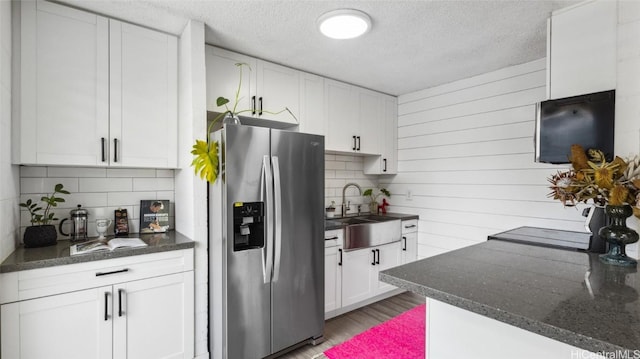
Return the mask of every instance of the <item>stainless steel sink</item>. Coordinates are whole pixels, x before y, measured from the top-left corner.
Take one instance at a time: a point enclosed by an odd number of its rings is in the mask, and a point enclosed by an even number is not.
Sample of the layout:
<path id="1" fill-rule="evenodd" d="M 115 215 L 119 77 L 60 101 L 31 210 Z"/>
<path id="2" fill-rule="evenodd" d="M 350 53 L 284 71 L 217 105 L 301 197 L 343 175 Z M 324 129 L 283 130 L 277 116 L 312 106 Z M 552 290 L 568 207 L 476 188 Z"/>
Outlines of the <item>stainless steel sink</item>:
<path id="1" fill-rule="evenodd" d="M 372 215 L 366 215 L 364 216 L 337 218 L 333 220 L 346 224 L 345 230 L 344 249 L 346 251 L 375 246 L 396 242 L 401 240 L 401 220 L 382 216 Z"/>

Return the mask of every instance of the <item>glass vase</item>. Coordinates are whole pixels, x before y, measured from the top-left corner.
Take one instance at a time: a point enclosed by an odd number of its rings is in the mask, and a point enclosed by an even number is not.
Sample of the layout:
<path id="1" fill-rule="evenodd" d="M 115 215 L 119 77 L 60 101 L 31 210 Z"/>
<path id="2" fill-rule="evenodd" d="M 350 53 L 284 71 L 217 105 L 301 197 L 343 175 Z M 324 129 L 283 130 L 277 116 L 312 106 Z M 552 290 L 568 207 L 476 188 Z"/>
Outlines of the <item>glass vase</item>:
<path id="1" fill-rule="evenodd" d="M 229 112 L 227 112 L 223 118 L 222 125 L 223 123 L 223 127 L 229 124 L 237 125 L 241 125 L 241 123 L 238 116 Z"/>
<path id="2" fill-rule="evenodd" d="M 609 243 L 609 248 L 608 252 L 599 256 L 600 261 L 604 263 L 613 265 L 633 267 L 637 266 L 637 261 L 627 256 L 625 248 L 627 244 L 635 243 L 639 240 L 639 236 L 637 232 L 632 229 L 627 227 L 626 222 L 626 218 L 630 217 L 633 213 L 633 208 L 629 205 L 606 205 L 605 209 L 605 213 L 610 220 L 610 225 L 601 228 L 598 233 L 600 237 Z"/>

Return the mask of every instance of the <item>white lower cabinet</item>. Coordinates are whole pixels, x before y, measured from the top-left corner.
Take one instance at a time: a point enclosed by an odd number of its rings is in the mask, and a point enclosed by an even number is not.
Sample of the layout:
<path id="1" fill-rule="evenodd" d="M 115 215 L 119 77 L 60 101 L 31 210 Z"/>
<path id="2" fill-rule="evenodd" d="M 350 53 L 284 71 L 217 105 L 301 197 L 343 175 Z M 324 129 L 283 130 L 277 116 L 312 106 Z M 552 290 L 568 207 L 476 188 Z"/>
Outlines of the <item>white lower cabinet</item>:
<path id="1" fill-rule="evenodd" d="M 402 247 L 401 258 L 402 258 L 401 263 L 404 264 L 412 262 L 417 260 L 418 250 L 418 222 L 417 218 L 412 220 L 406 220 L 402 221 L 402 234 L 401 243 Z"/>
<path id="2" fill-rule="evenodd" d="M 394 243 L 363 249 L 350 251 L 343 253 L 342 298 L 342 306 L 348 306 L 366 300 L 375 296 L 397 288 L 390 285 L 379 281 L 378 276 L 379 272 L 396 266 L 400 264 L 400 243 L 396 242 Z"/>
<path id="3" fill-rule="evenodd" d="M 17 293 L 6 293 L 0 306 L 1 357 L 16 359 L 53 359 L 118 358 L 122 359 L 193 358 L 194 318 L 194 303 L 193 250 L 184 252 L 152 254 L 100 261 L 103 267 L 96 267 L 94 262 L 3 274 L 2 283 Z M 74 290 L 88 272 L 92 272 L 96 286 L 91 288 Z M 12 297 L 25 298 L 6 303 L 4 299 Z M 148 276 L 152 271 L 165 275 Z M 39 292 L 50 295 L 39 296 Z"/>
<path id="4" fill-rule="evenodd" d="M 325 313 L 338 309 L 342 306 L 342 294 L 341 290 L 342 286 L 342 253 L 343 255 L 342 244 L 343 232 L 340 228 L 339 230 L 330 230 L 325 232 Z"/>

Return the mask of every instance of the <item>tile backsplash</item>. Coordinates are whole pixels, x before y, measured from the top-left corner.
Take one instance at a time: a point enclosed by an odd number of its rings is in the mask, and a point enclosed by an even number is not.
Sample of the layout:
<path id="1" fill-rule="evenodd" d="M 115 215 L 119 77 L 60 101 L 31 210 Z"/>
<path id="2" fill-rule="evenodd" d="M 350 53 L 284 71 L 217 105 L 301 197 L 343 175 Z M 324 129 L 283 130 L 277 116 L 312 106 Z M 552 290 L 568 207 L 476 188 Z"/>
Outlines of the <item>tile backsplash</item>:
<path id="1" fill-rule="evenodd" d="M 363 162 L 364 158 L 362 156 L 325 153 L 325 208 L 331 204 L 331 200 L 335 202 L 336 211 L 336 215 L 341 215 L 342 193 L 344 186 L 349 183 L 354 183 L 358 184 L 363 192 L 369 188 L 376 188 L 378 185 L 379 176 L 373 175 L 366 175 L 363 171 Z M 348 214 L 357 213 L 357 206 L 361 205 L 361 211 L 366 212 L 370 211 L 368 206 L 369 200 L 358 194 L 358 190 L 353 186 L 346 188 L 345 197 L 345 201 L 350 202 L 350 208 Z"/>
<path id="2" fill-rule="evenodd" d="M 95 219 L 102 218 L 114 219 L 114 210 L 121 208 L 127 209 L 129 220 L 129 232 L 134 233 L 139 232 L 140 200 L 166 199 L 170 201 L 170 228 L 175 228 L 174 193 L 174 170 L 146 169 L 89 168 L 75 167 L 41 167 L 21 166 L 20 171 L 20 202 L 25 202 L 28 198 L 38 202 L 43 195 L 51 194 L 56 183 L 61 183 L 71 194 L 62 196 L 66 201 L 55 208 L 55 216 L 61 220 L 69 216 L 69 212 L 80 204 L 89 211 L 89 237 L 97 236 L 95 228 Z M 30 215 L 25 209 L 20 212 L 21 239 L 25 227 L 30 226 Z M 111 224 L 107 234 L 113 234 L 113 224 Z M 66 221 L 64 231 L 69 232 Z M 59 239 L 65 239 L 65 236 L 59 235 Z M 59 221 L 54 221 L 57 228 Z"/>

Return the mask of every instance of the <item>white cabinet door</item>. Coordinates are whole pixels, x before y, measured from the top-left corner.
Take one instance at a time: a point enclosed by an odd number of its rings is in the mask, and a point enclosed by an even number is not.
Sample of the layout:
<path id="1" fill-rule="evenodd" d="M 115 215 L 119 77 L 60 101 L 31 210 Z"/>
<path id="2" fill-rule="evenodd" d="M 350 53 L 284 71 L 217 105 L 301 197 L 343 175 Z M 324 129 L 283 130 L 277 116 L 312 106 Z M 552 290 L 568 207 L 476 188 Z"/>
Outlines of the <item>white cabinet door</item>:
<path id="1" fill-rule="evenodd" d="M 341 82 L 325 79 L 325 113 L 327 117 L 328 125 L 325 141 L 325 148 L 328 150 L 346 152 L 355 152 L 357 149 L 357 138 L 359 130 L 359 126 L 357 114 L 357 105 L 352 86 Z"/>
<path id="2" fill-rule="evenodd" d="M 193 358 L 193 324 L 194 320 L 193 315 L 193 272 L 187 272 L 130 282 L 114 286 L 114 359 Z"/>
<path id="3" fill-rule="evenodd" d="M 549 97 L 554 99 L 614 89 L 616 88 L 617 50 L 617 1 L 598 0 L 597 1 L 583 2 L 571 7 L 554 12 L 551 17 L 549 55 Z"/>
<path id="4" fill-rule="evenodd" d="M 342 249 L 336 246 L 325 248 L 325 313 L 341 308 L 341 271 L 340 269 L 342 265 L 341 259 L 342 255 Z"/>
<path id="5" fill-rule="evenodd" d="M 300 132 L 315 134 L 325 136 L 327 129 L 327 122 L 324 113 L 325 109 L 324 104 L 324 80 L 322 77 L 306 73 L 300 73 L 300 114 L 299 118 L 300 123 L 299 128 Z"/>
<path id="6" fill-rule="evenodd" d="M 417 242 L 417 232 L 403 234 L 402 239 L 402 259 L 401 263 L 404 264 L 412 262 L 417 260 L 417 249 L 418 251 Z"/>
<path id="7" fill-rule="evenodd" d="M 383 96 L 384 110 L 384 117 L 382 118 L 379 133 L 380 151 L 381 155 L 373 156 L 365 156 L 363 170 L 365 174 L 397 174 L 397 98 L 390 96 Z"/>
<path id="8" fill-rule="evenodd" d="M 108 20 L 101 16 L 43 1 L 24 1 L 16 4 L 21 10 L 20 37 L 20 92 L 16 97 L 19 102 L 18 116 L 14 118 L 15 150 L 14 162 L 23 164 L 98 165 L 103 164 L 103 148 L 101 139 L 109 140 L 108 120 L 109 82 L 108 45 Z"/>
<path id="9" fill-rule="evenodd" d="M 376 283 L 370 279 L 377 275 L 377 270 L 375 262 L 376 256 L 375 249 L 369 248 L 365 249 L 343 252 L 342 279 L 342 306 L 347 306 L 367 299 L 373 296 L 376 292 Z"/>
<path id="10" fill-rule="evenodd" d="M 91 289 L 7 304 L 0 306 L 2 320 L 1 357 L 16 359 L 82 359 L 91 358 L 108 359 L 112 357 L 112 303 L 111 286 Z"/>
<path id="11" fill-rule="evenodd" d="M 114 20 L 110 20 L 110 132 L 111 136 L 110 151 L 110 165 L 115 166 L 165 168 L 177 168 L 177 37 Z"/>
<path id="12" fill-rule="evenodd" d="M 375 294 L 381 294 L 398 288 L 382 281 L 378 279 L 379 272 L 397 266 L 401 264 L 401 252 L 400 243 L 396 242 L 376 247 L 377 254 L 376 269 L 373 278 L 370 279 L 375 283 L 376 290 Z"/>
<path id="13" fill-rule="evenodd" d="M 207 110 L 215 112 L 224 112 L 226 108 L 217 106 L 216 101 L 218 97 L 222 97 L 227 98 L 230 102 L 228 105 L 232 111 L 238 89 L 240 84 L 240 93 L 237 95 L 240 100 L 236 111 L 240 111 L 254 108 L 252 96 L 256 91 L 255 76 L 254 72 L 257 71 L 256 59 L 248 56 L 235 53 L 210 46 L 205 46 L 206 76 Z M 250 67 L 243 66 L 241 79 L 240 74 L 237 64 L 244 63 Z M 256 116 L 256 112 L 244 112 L 242 116 Z"/>
<path id="14" fill-rule="evenodd" d="M 256 104 L 257 108 L 257 117 L 263 118 L 280 122 L 290 123 L 294 125 L 298 123 L 296 119 L 300 117 L 300 76 L 298 71 L 293 69 L 264 61 L 258 59 L 256 73 L 256 93 L 253 95 L 257 96 Z M 287 107 L 291 112 L 285 111 Z"/>
<path id="15" fill-rule="evenodd" d="M 381 154 L 381 149 L 380 140 L 385 129 L 383 125 L 384 107 L 383 96 L 379 93 L 364 89 L 353 87 L 356 92 L 358 108 L 357 117 L 358 115 L 358 152 L 365 154 Z"/>

